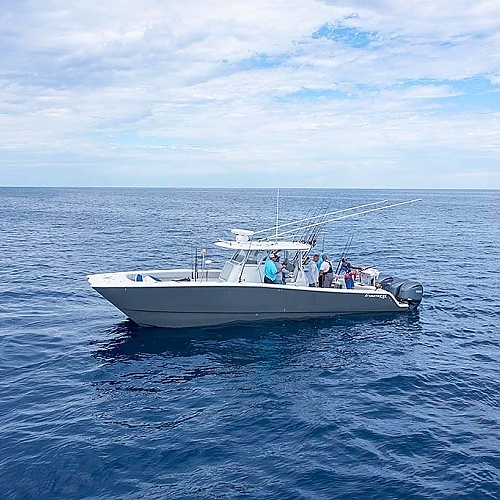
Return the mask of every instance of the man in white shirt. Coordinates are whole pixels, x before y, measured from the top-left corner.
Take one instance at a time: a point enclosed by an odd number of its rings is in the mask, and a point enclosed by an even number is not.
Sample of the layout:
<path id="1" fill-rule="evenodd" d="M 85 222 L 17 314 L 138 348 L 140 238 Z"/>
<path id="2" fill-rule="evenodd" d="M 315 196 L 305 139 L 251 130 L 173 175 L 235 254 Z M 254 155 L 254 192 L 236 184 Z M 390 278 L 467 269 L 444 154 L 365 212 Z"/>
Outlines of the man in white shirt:
<path id="1" fill-rule="evenodd" d="M 332 265 L 328 259 L 327 255 L 324 254 L 322 257 L 323 261 L 320 267 L 319 274 L 319 282 L 321 287 L 326 288 L 330 288 L 332 284 L 333 278 L 333 270 Z"/>
<path id="2" fill-rule="evenodd" d="M 319 287 L 318 276 L 319 278 L 319 270 L 317 264 L 319 260 L 319 256 L 318 254 L 314 254 L 311 261 L 310 260 L 308 271 L 308 275 L 309 287 Z"/>

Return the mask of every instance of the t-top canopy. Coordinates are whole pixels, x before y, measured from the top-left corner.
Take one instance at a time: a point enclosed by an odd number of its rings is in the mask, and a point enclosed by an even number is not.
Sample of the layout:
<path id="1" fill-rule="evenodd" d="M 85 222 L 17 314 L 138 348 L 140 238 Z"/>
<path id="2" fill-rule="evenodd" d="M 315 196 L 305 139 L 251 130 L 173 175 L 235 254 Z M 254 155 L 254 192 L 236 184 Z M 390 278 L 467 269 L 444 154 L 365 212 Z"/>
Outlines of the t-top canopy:
<path id="1" fill-rule="evenodd" d="M 280 250 L 309 251 L 312 245 L 305 243 L 288 240 L 256 240 L 254 241 L 250 239 L 255 233 L 253 231 L 242 229 L 232 229 L 231 232 L 236 235 L 235 241 L 221 240 L 215 242 L 215 245 L 223 248 L 234 250 L 252 250 L 275 251 Z"/>

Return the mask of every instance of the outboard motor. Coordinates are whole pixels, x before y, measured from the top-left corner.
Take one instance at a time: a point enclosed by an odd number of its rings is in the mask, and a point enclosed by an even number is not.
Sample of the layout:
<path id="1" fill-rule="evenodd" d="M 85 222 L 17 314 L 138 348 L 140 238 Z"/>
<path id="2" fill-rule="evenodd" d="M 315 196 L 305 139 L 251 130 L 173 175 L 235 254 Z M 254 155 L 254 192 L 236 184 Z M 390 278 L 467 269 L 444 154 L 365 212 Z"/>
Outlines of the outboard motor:
<path id="1" fill-rule="evenodd" d="M 388 284 L 386 290 L 390 292 L 395 296 L 393 297 L 399 298 L 400 290 L 405 280 L 400 278 L 393 278 L 395 279 L 391 282 L 393 283 Z"/>
<path id="2" fill-rule="evenodd" d="M 405 302 L 409 304 L 410 308 L 416 308 L 422 300 L 423 294 L 423 286 L 418 282 L 411 280 L 406 280 L 394 277 L 387 274 L 381 273 L 376 281 L 381 287 L 384 290 L 391 293 L 397 300 Z"/>
<path id="3" fill-rule="evenodd" d="M 405 281 L 404 279 L 397 278 L 387 275 L 381 274 L 378 279 L 378 283 L 380 284 L 382 289 L 391 293 L 396 297 L 398 297 L 399 292 L 402 285 Z"/>
<path id="4" fill-rule="evenodd" d="M 392 276 L 386 273 L 380 273 L 376 281 L 379 284 L 383 287 L 385 285 L 391 283 L 394 279 Z"/>
<path id="5" fill-rule="evenodd" d="M 423 286 L 419 283 L 415 281 L 411 280 L 406 280 L 401 286 L 398 294 L 398 298 L 406 302 L 413 308 L 418 306 L 422 300 L 423 294 Z"/>

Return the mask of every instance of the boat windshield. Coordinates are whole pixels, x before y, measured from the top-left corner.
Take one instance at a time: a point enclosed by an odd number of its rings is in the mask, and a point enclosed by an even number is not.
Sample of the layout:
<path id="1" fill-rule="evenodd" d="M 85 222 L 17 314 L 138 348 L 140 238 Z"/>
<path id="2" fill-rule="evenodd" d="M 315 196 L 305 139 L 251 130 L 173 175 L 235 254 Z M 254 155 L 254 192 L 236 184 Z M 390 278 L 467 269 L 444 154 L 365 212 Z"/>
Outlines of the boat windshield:
<path id="1" fill-rule="evenodd" d="M 267 252 L 264 252 L 260 250 L 237 250 L 230 260 L 234 263 L 240 264 L 246 261 L 246 264 L 255 265 L 259 263 L 267 256 Z"/>

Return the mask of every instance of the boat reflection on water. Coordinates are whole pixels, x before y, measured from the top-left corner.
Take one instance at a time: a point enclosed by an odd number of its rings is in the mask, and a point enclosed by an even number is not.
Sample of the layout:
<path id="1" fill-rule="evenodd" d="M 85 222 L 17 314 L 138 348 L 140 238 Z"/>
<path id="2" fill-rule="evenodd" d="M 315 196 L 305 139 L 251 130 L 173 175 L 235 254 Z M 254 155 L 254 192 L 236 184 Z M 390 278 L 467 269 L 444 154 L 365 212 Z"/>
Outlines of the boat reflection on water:
<path id="1" fill-rule="evenodd" d="M 408 314 L 402 315 L 394 313 L 373 315 L 345 316 L 334 318 L 297 321 L 277 321 L 255 324 L 244 324 L 206 328 L 178 329 L 151 328 L 138 326 L 132 320 L 125 320 L 106 332 L 106 339 L 93 342 L 96 348 L 92 354 L 95 358 L 108 363 L 124 362 L 158 356 L 168 358 L 189 358 L 195 356 L 209 356 L 221 363 L 236 366 L 241 366 L 253 363 L 274 361 L 285 364 L 302 353 L 329 348 L 344 350 L 350 346 L 354 347 L 363 340 L 379 338 L 378 333 L 383 330 L 385 337 L 389 332 L 412 339 L 417 338 L 421 330 L 419 312 L 415 310 Z M 349 359 L 337 360 L 341 364 L 349 364 Z"/>

